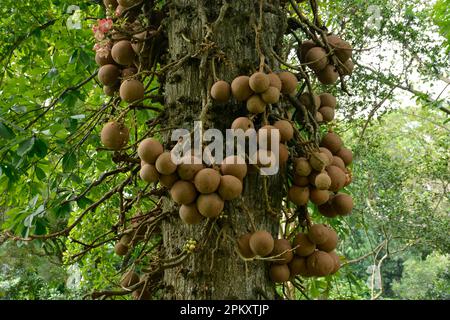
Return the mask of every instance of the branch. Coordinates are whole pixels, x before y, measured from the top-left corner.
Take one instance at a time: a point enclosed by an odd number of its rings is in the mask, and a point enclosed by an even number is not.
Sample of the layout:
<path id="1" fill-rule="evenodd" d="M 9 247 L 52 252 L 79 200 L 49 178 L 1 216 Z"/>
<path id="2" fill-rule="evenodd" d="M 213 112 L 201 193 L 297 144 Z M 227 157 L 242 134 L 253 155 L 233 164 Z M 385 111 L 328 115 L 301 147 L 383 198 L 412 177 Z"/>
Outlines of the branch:
<path id="1" fill-rule="evenodd" d="M 40 114 L 25 127 L 25 130 L 29 129 L 32 126 L 52 108 L 55 106 L 58 101 L 62 98 L 69 92 L 77 90 L 86 84 L 93 79 L 97 75 L 98 71 L 97 69 L 95 72 L 86 79 L 74 86 L 70 87 L 67 88 L 63 91 L 51 102 L 49 106 L 45 107 L 45 111 Z"/>
<path id="2" fill-rule="evenodd" d="M 0 87 L 1 87 L 7 67 L 9 64 L 11 60 L 13 54 L 16 49 L 33 34 L 38 31 L 41 31 L 53 25 L 58 19 L 53 19 L 37 27 L 31 31 L 24 35 L 19 36 L 16 40 L 12 45 L 6 54 L 0 58 L 0 63 L 1 63 L 5 60 L 7 60 L 4 66 L 0 80 Z"/>
<path id="3" fill-rule="evenodd" d="M 391 87 L 392 88 L 396 88 L 409 92 L 414 95 L 422 97 L 425 96 L 425 100 L 429 103 L 434 103 L 438 101 L 433 99 L 428 94 L 415 89 L 410 86 L 406 86 L 399 83 L 395 83 L 387 78 L 387 77 L 380 72 L 368 66 L 363 65 L 357 62 L 355 62 L 356 65 L 364 69 L 371 71 L 376 77 L 375 79 Z M 450 115 L 450 109 L 446 108 L 442 106 L 437 107 L 442 111 Z"/>

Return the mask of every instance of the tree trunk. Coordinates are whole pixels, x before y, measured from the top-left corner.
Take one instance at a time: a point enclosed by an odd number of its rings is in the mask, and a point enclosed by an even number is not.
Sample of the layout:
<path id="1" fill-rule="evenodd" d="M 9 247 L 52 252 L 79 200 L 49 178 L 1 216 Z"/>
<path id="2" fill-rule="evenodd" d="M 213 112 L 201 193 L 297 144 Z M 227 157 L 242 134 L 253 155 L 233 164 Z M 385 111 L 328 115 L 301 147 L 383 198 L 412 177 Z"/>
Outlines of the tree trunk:
<path id="1" fill-rule="evenodd" d="M 166 126 L 193 130 L 193 122 L 202 119 L 206 128 L 216 128 L 223 131 L 231 126 L 232 121 L 238 116 L 247 115 L 245 103 L 230 102 L 225 104 L 213 104 L 208 97 L 208 91 L 213 82 L 212 59 L 214 60 L 217 77 L 230 83 L 235 76 L 253 73 L 259 66 L 259 56 L 256 47 L 254 26 L 258 24 L 260 13 L 260 2 L 256 0 L 233 0 L 226 11 L 222 5 L 226 1 L 218 0 L 173 0 L 170 5 L 170 10 L 166 28 L 169 41 L 169 62 L 181 61 L 165 78 L 165 101 L 167 112 Z M 245 262 L 237 255 L 235 239 L 241 235 L 250 231 L 254 231 L 253 227 L 271 232 L 274 237 L 278 235 L 279 217 L 270 214 L 267 209 L 268 204 L 276 212 L 280 212 L 283 184 L 282 173 L 275 176 L 262 177 L 255 173 L 249 173 L 244 182 L 244 193 L 240 199 L 225 202 L 224 216 L 213 221 L 204 221 L 200 225 L 190 226 L 183 224 L 178 215 L 178 206 L 168 199 L 164 208 L 172 213 L 163 223 L 163 239 L 166 258 L 175 256 L 180 253 L 187 240 L 195 239 L 198 243 L 207 238 L 206 245 L 193 253 L 181 266 L 165 270 L 164 279 L 166 290 L 165 299 L 246 299 L 275 298 L 274 286 L 268 276 L 268 263 L 261 261 Z M 265 3 L 263 9 L 263 22 L 262 43 L 264 51 L 273 50 L 279 53 L 285 26 L 285 15 L 279 5 L 279 1 L 270 1 L 270 4 Z M 213 26 L 220 15 L 221 9 L 224 14 L 217 24 Z M 276 67 L 275 61 L 267 61 L 272 68 Z M 263 187 L 266 178 L 267 188 Z"/>

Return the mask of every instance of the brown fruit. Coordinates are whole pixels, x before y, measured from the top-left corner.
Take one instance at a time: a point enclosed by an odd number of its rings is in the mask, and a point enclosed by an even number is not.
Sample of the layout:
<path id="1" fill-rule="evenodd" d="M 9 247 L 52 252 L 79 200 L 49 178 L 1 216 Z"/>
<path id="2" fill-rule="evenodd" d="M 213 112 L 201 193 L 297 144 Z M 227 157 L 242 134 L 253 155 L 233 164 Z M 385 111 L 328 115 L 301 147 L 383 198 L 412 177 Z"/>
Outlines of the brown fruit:
<path id="1" fill-rule="evenodd" d="M 195 203 L 191 203 L 191 204 L 184 205 L 186 204 L 181 205 L 179 211 L 179 215 L 182 221 L 187 224 L 191 225 L 200 223 L 203 219 L 204 218 L 199 212 Z"/>
<path id="2" fill-rule="evenodd" d="M 323 48 L 319 47 L 314 47 L 309 50 L 306 55 L 305 58 L 307 64 L 313 71 L 318 72 L 322 70 L 326 67 L 328 61 L 326 52 Z"/>
<path id="3" fill-rule="evenodd" d="M 266 104 L 259 95 L 252 95 L 247 101 L 246 105 L 249 112 L 255 114 L 263 113 L 265 111 L 266 105 Z"/>
<path id="4" fill-rule="evenodd" d="M 336 155 L 342 159 L 345 164 L 345 166 L 349 166 L 352 163 L 353 159 L 353 155 L 352 151 L 344 147 L 341 147 L 336 153 Z"/>
<path id="5" fill-rule="evenodd" d="M 346 169 L 344 161 L 339 157 L 337 156 L 333 156 L 333 160 L 331 164 L 332 165 L 339 167 L 345 174 L 346 170 Z"/>
<path id="6" fill-rule="evenodd" d="M 168 175 L 173 174 L 177 170 L 177 166 L 172 160 L 171 156 L 171 152 L 166 151 L 159 155 L 155 163 L 155 166 L 159 173 L 164 175 Z"/>
<path id="7" fill-rule="evenodd" d="M 311 108 L 311 109 L 318 110 L 320 106 L 320 97 L 315 94 L 314 93 L 311 98 L 311 95 L 311 94 L 307 92 L 304 92 L 300 97 L 300 103 Z M 312 102 L 311 100 L 312 98 Z"/>
<path id="8" fill-rule="evenodd" d="M 305 158 L 303 157 L 298 158 L 294 159 L 294 164 L 295 174 L 299 176 L 305 177 L 309 175 L 312 171 L 312 168 L 309 161 Z"/>
<path id="9" fill-rule="evenodd" d="M 130 68 L 126 68 L 122 70 L 122 78 L 129 78 L 135 75 L 136 74 L 138 70 L 134 67 L 128 67 Z"/>
<path id="10" fill-rule="evenodd" d="M 150 183 L 158 182 L 159 178 L 159 174 L 157 170 L 154 165 L 148 164 L 144 164 L 146 165 L 142 166 L 139 175 L 140 173 L 140 178 L 144 181 Z"/>
<path id="11" fill-rule="evenodd" d="M 339 36 L 335 35 L 328 35 L 327 38 L 327 40 L 331 48 L 336 48 L 342 40 Z"/>
<path id="12" fill-rule="evenodd" d="M 237 239 L 237 243 L 238 249 L 241 255 L 245 258 L 249 259 L 255 257 L 255 255 L 251 249 L 250 246 L 249 241 L 252 235 L 251 233 L 248 233 L 241 236 Z"/>
<path id="13" fill-rule="evenodd" d="M 232 81 L 231 86 L 231 91 L 234 97 L 237 101 L 245 101 L 250 98 L 251 95 L 252 97 L 253 92 L 249 85 L 249 79 L 251 79 L 247 76 L 239 76 Z"/>
<path id="14" fill-rule="evenodd" d="M 353 61 L 350 59 L 348 59 L 344 64 L 344 66 L 342 68 L 342 74 L 345 75 L 352 75 L 353 71 L 355 66 Z"/>
<path id="15" fill-rule="evenodd" d="M 276 264 L 272 264 L 270 268 L 269 273 L 271 280 L 277 283 L 282 283 L 288 281 L 290 277 L 290 272 L 289 267 L 285 264 L 280 265 Z"/>
<path id="16" fill-rule="evenodd" d="M 339 168 L 335 166 L 331 165 L 326 168 L 326 171 L 331 179 L 331 184 L 329 188 L 330 191 L 336 192 L 343 188 L 347 180 L 345 173 Z"/>
<path id="17" fill-rule="evenodd" d="M 328 156 L 324 153 L 320 152 L 314 152 L 310 155 L 309 162 L 310 164 L 313 169 L 320 172 L 321 171 L 329 164 L 329 160 Z"/>
<path id="18" fill-rule="evenodd" d="M 274 242 L 274 247 L 270 255 L 273 259 L 273 263 L 278 264 L 286 264 L 290 262 L 293 258 L 293 251 L 291 245 L 289 241 L 285 239 L 275 239 Z"/>
<path id="19" fill-rule="evenodd" d="M 163 147 L 160 142 L 155 139 L 151 138 L 145 138 L 139 145 L 137 151 L 139 158 L 149 164 L 155 164 L 156 161 L 159 156 L 159 155 L 163 153 Z"/>
<path id="20" fill-rule="evenodd" d="M 337 216 L 338 215 L 336 211 L 332 205 L 333 194 L 330 194 L 330 196 L 329 200 L 325 203 L 321 205 L 318 206 L 318 209 L 320 213 L 324 216 L 329 218 L 333 218 Z"/>
<path id="21" fill-rule="evenodd" d="M 226 102 L 230 99 L 231 95 L 231 90 L 230 83 L 229 85 L 226 81 L 220 80 L 216 82 L 215 82 L 211 88 L 211 97 L 215 100 L 219 102 Z"/>
<path id="22" fill-rule="evenodd" d="M 292 247 L 295 248 L 295 252 L 298 256 L 305 257 L 309 256 L 310 255 L 315 251 L 316 247 L 316 245 L 309 240 L 308 236 L 304 233 L 298 233 L 294 239 Z"/>
<path id="23" fill-rule="evenodd" d="M 246 176 L 247 172 L 247 166 L 244 160 L 241 158 L 237 156 L 230 156 L 226 158 L 222 161 L 221 167 L 221 171 L 223 175 L 232 175 L 236 177 L 241 180 Z"/>
<path id="24" fill-rule="evenodd" d="M 317 175 L 314 180 L 314 184 L 318 190 L 328 190 L 331 184 L 331 179 L 326 172 L 322 172 Z"/>
<path id="25" fill-rule="evenodd" d="M 265 91 L 261 94 L 261 97 L 264 102 L 268 104 L 274 104 L 279 102 L 280 94 L 280 93 L 279 89 L 276 88 L 271 86 Z"/>
<path id="26" fill-rule="evenodd" d="M 231 125 L 231 129 L 237 130 L 238 129 L 242 129 L 244 132 L 248 130 L 249 129 L 254 128 L 253 122 L 248 118 L 246 117 L 238 117 L 240 118 L 236 118 Z"/>
<path id="27" fill-rule="evenodd" d="M 313 275 L 318 276 L 325 276 L 331 273 L 334 269 L 335 264 L 334 260 L 328 253 L 321 251 L 317 251 L 307 258 L 307 268 Z"/>
<path id="28" fill-rule="evenodd" d="M 274 73 L 269 73 L 268 75 L 270 82 L 270 86 L 277 88 L 281 93 L 282 84 L 280 79 L 278 75 Z"/>
<path id="29" fill-rule="evenodd" d="M 328 164 L 332 164 L 333 160 L 333 153 L 332 155 L 331 151 L 324 147 L 319 147 L 320 152 L 322 152 L 326 154 L 328 159 Z"/>
<path id="30" fill-rule="evenodd" d="M 297 88 L 298 81 L 296 76 L 290 72 L 285 71 L 278 73 L 278 75 L 282 84 L 281 92 L 285 94 L 293 94 L 296 90 L 296 86 Z"/>
<path id="31" fill-rule="evenodd" d="M 193 156 L 187 155 L 181 159 L 181 163 L 178 165 L 177 172 L 178 176 L 183 180 L 192 180 L 197 173 L 199 171 L 203 169 L 204 167 L 201 160 Z"/>
<path id="32" fill-rule="evenodd" d="M 200 213 L 204 216 L 208 218 L 214 218 L 218 217 L 223 210 L 224 206 L 224 202 L 220 196 L 216 193 L 211 193 L 209 194 L 202 194 L 198 197 L 197 202 L 197 207 Z"/>
<path id="33" fill-rule="evenodd" d="M 103 86 L 103 92 L 108 96 L 113 97 L 118 90 L 120 88 L 116 85 L 112 85 L 114 86 Z"/>
<path id="34" fill-rule="evenodd" d="M 132 235 L 130 234 L 123 234 L 120 239 L 119 241 L 123 244 L 128 245 L 132 240 Z"/>
<path id="35" fill-rule="evenodd" d="M 120 281 L 120 283 L 121 287 L 126 288 L 132 287 L 133 285 L 137 284 L 140 280 L 139 275 L 132 270 L 130 270 L 124 274 L 123 275 Z"/>
<path id="36" fill-rule="evenodd" d="M 327 227 L 323 224 L 314 224 L 309 228 L 308 233 L 308 238 L 309 240 L 317 245 L 325 243 L 328 239 L 329 232 Z"/>
<path id="37" fill-rule="evenodd" d="M 189 204 L 195 201 L 197 194 L 194 184 L 190 182 L 181 180 L 176 182 L 175 182 L 170 191 L 171 196 L 174 201 L 178 204 Z"/>
<path id="38" fill-rule="evenodd" d="M 111 50 L 111 54 L 115 62 L 121 65 L 131 65 L 133 62 L 135 58 L 135 53 L 133 49 L 130 41 L 126 40 L 121 40 L 114 44 Z"/>
<path id="39" fill-rule="evenodd" d="M 221 176 L 219 172 L 213 169 L 210 168 L 206 168 L 201 170 L 195 175 L 194 182 L 196 189 L 201 193 L 206 194 L 215 192 L 218 188 L 221 181 Z"/>
<path id="40" fill-rule="evenodd" d="M 295 174 L 293 183 L 298 186 L 301 187 L 305 187 L 309 185 L 309 182 L 308 177 L 302 176 L 298 176 L 300 175 Z"/>
<path id="41" fill-rule="evenodd" d="M 347 41 L 343 40 L 342 40 L 336 50 L 336 55 L 340 61 L 344 63 L 346 62 L 351 58 L 353 54 L 352 51 L 353 49 L 351 45 Z"/>
<path id="42" fill-rule="evenodd" d="M 259 231 L 254 232 L 250 238 L 249 243 L 251 249 L 254 254 L 259 256 L 264 257 L 270 254 L 272 251 L 274 247 L 274 240 L 272 236 L 269 232 L 263 230 L 259 230 Z"/>
<path id="43" fill-rule="evenodd" d="M 172 174 L 168 175 L 160 175 L 159 180 L 160 184 L 165 187 L 170 188 L 173 186 L 173 185 L 179 178 L 176 172 Z"/>
<path id="44" fill-rule="evenodd" d="M 330 274 L 334 274 L 340 269 L 341 263 L 339 256 L 337 255 L 335 251 L 330 251 L 332 252 L 328 252 L 328 253 L 332 258 L 334 262 L 334 268 Z"/>
<path id="45" fill-rule="evenodd" d="M 292 139 L 294 134 L 294 130 L 292 125 L 289 121 L 285 120 L 277 120 L 273 125 L 273 127 L 277 128 L 279 130 L 281 142 L 286 142 Z"/>
<path id="46" fill-rule="evenodd" d="M 335 83 L 339 77 L 339 74 L 334 65 L 328 64 L 324 69 L 316 73 L 318 79 L 321 83 L 326 85 L 330 85 Z"/>
<path id="47" fill-rule="evenodd" d="M 128 79 L 123 81 L 120 87 L 120 95 L 121 99 L 127 102 L 131 103 L 135 101 L 140 100 L 144 98 L 144 92 L 145 90 L 143 85 L 140 81 L 133 79 Z"/>
<path id="48" fill-rule="evenodd" d="M 109 64 L 114 64 L 114 60 L 112 58 L 110 50 L 105 57 L 105 55 L 100 53 L 97 51 L 95 56 L 95 60 L 97 64 L 101 66 Z"/>
<path id="49" fill-rule="evenodd" d="M 327 106 L 333 108 L 333 109 L 336 108 L 337 102 L 335 97 L 329 93 L 323 93 L 319 95 L 320 99 L 320 106 L 322 107 Z"/>
<path id="50" fill-rule="evenodd" d="M 330 107 L 326 106 L 319 108 L 319 111 L 322 115 L 323 121 L 328 122 L 332 121 L 334 119 L 335 115 L 334 109 Z"/>
<path id="51" fill-rule="evenodd" d="M 341 193 L 337 193 L 334 197 L 332 201 L 332 204 L 338 215 L 346 215 L 350 214 L 353 208 L 353 200 L 351 196 L 347 194 Z"/>
<path id="52" fill-rule="evenodd" d="M 242 192 L 243 188 L 243 185 L 241 180 L 234 176 L 230 175 L 225 175 L 220 177 L 220 183 L 218 191 L 219 195 L 225 200 L 232 200 L 240 196 Z"/>
<path id="53" fill-rule="evenodd" d="M 323 121 L 323 117 L 321 113 L 317 111 L 315 115 L 315 119 L 317 123 L 322 123 Z"/>
<path id="54" fill-rule="evenodd" d="M 280 166 L 284 166 L 287 162 L 289 158 L 289 151 L 285 144 L 280 143 L 279 146 L 279 164 Z"/>
<path id="55" fill-rule="evenodd" d="M 268 75 L 262 72 L 256 72 L 250 76 L 249 81 L 249 85 L 252 90 L 256 93 L 262 93 L 269 89 L 270 83 L 270 79 Z"/>
<path id="56" fill-rule="evenodd" d="M 343 143 L 341 139 L 336 133 L 332 132 L 328 132 L 322 139 L 320 145 L 322 147 L 324 147 L 328 149 L 334 154 L 339 151 L 340 148 L 342 147 Z"/>
<path id="57" fill-rule="evenodd" d="M 317 245 L 317 248 L 322 251 L 329 252 L 334 250 L 335 249 L 336 249 L 338 241 L 338 236 L 335 230 L 328 226 L 325 226 L 328 234 L 327 239 L 324 243 L 320 244 Z"/>
<path id="58" fill-rule="evenodd" d="M 128 252 L 128 246 L 124 244 L 119 241 L 120 242 L 117 242 L 114 248 L 115 253 L 119 256 L 123 256 L 127 254 Z"/>
<path id="59" fill-rule="evenodd" d="M 272 143 L 280 143 L 281 136 L 279 130 L 275 127 L 271 125 L 265 125 L 258 130 L 258 145 L 260 149 L 271 150 Z"/>
<path id="60" fill-rule="evenodd" d="M 310 276 L 310 274 L 307 269 L 306 260 L 306 258 L 302 257 L 294 256 L 293 260 L 290 262 L 288 266 L 289 266 L 290 272 L 291 277 L 298 275 L 305 276 Z"/>
<path id="61" fill-rule="evenodd" d="M 111 64 L 108 64 L 101 66 L 98 72 L 98 78 L 100 82 L 104 85 L 109 86 L 114 86 L 118 80 L 120 75 L 120 71 L 118 67 L 115 65 Z"/>
<path id="62" fill-rule="evenodd" d="M 295 185 L 291 186 L 288 192 L 288 198 L 294 203 L 299 206 L 303 206 L 307 204 L 309 199 L 309 188 L 305 187 L 299 187 Z"/>
<path id="63" fill-rule="evenodd" d="M 325 203 L 329 200 L 329 197 L 330 195 L 328 190 L 320 190 L 315 188 L 311 188 L 313 189 L 310 189 L 310 201 L 317 205 L 321 205 Z"/>
<path id="64" fill-rule="evenodd" d="M 129 130 L 124 125 L 114 121 L 111 121 L 104 125 L 100 135 L 101 141 L 104 146 L 109 149 L 115 150 L 119 150 L 127 144 L 129 137 Z"/>
<path id="65" fill-rule="evenodd" d="M 315 42 L 311 40 L 306 40 L 301 43 L 299 53 L 299 58 L 302 63 L 306 63 L 306 59 L 305 59 L 308 52 L 308 51 L 317 46 L 316 45 Z"/>
<path id="66" fill-rule="evenodd" d="M 344 63 L 352 57 L 352 48 L 350 44 L 347 41 L 343 40 L 337 36 L 333 35 L 327 37 L 330 45 L 335 51 L 334 51 L 339 60 Z"/>

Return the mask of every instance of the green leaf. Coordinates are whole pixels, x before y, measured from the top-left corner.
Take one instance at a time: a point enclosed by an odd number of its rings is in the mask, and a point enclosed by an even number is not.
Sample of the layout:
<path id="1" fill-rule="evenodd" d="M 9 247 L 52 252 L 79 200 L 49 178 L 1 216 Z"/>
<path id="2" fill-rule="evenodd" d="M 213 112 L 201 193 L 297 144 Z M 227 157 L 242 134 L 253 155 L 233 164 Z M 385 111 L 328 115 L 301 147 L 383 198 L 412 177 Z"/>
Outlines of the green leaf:
<path id="1" fill-rule="evenodd" d="M 58 207 L 56 211 L 56 215 L 59 217 L 65 217 L 69 215 L 72 209 L 72 207 L 70 203 L 66 203 Z"/>
<path id="2" fill-rule="evenodd" d="M 16 152 L 20 157 L 22 157 L 26 154 L 32 149 L 35 142 L 35 138 L 33 137 L 20 143 L 18 148 Z"/>
<path id="3" fill-rule="evenodd" d="M 33 152 L 39 157 L 42 158 L 46 156 L 47 152 L 47 146 L 46 142 L 41 139 L 37 139 L 34 144 Z"/>
<path id="4" fill-rule="evenodd" d="M 82 209 L 85 209 L 91 204 L 95 202 L 90 199 L 86 197 L 84 197 L 80 198 L 77 202 L 78 206 Z"/>
<path id="5" fill-rule="evenodd" d="M 12 129 L 6 125 L 4 123 L 0 122 L 0 137 L 7 139 L 11 139 L 15 137 L 15 135 Z"/>
<path id="6" fill-rule="evenodd" d="M 62 167 L 64 172 L 70 172 L 76 168 L 77 164 L 77 158 L 75 153 L 70 151 L 64 155 L 63 158 L 62 163 Z"/>
<path id="7" fill-rule="evenodd" d="M 45 173 L 40 167 L 36 166 L 35 168 L 35 172 L 36 176 L 39 180 L 43 180 L 46 179 L 46 175 Z"/>

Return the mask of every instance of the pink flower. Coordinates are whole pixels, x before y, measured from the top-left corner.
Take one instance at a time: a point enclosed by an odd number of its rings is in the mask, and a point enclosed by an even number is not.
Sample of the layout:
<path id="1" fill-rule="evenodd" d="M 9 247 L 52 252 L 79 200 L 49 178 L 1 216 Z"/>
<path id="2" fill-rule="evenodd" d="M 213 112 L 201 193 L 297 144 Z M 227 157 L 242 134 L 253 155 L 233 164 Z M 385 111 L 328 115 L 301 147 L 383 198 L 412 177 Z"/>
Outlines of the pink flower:
<path id="1" fill-rule="evenodd" d="M 106 33 L 113 27 L 113 23 L 112 19 L 101 19 L 98 24 L 101 32 Z"/>

